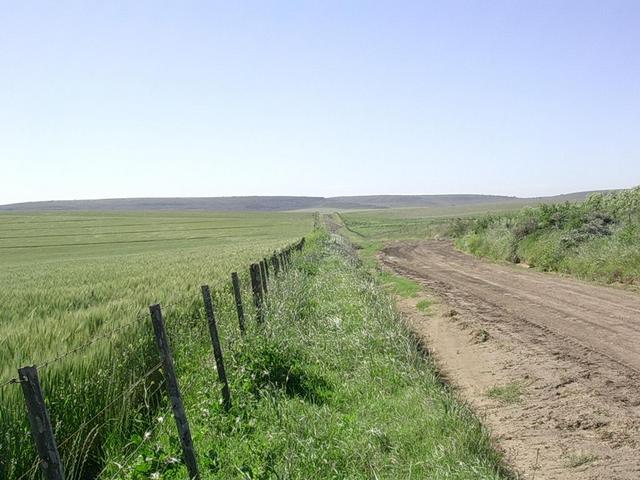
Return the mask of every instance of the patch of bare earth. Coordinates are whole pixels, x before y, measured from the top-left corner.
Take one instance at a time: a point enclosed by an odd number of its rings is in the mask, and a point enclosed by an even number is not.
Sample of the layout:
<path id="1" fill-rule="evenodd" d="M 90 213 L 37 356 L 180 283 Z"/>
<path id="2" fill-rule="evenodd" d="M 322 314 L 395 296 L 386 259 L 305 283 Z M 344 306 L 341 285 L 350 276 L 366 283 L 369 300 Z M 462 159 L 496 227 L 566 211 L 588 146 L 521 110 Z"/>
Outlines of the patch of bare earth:
<path id="1" fill-rule="evenodd" d="M 510 266 L 493 264 L 457 251 L 448 241 L 428 241 L 397 244 L 386 248 L 378 257 L 387 268 L 421 283 L 427 293 L 438 299 L 425 313 L 415 307 L 420 298 L 398 300 L 399 306 L 413 329 L 435 358 L 444 374 L 489 426 L 499 447 L 520 477 L 527 479 L 639 479 L 640 472 L 640 295 L 618 289 L 593 285 L 571 279 Z"/>

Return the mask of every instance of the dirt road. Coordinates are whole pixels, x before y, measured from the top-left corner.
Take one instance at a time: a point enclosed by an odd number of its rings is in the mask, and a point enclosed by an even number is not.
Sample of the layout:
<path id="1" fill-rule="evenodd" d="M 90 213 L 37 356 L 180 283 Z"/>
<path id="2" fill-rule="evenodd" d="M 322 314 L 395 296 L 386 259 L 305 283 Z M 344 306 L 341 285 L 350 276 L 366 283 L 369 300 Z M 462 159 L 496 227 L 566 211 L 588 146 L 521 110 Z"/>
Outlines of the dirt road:
<path id="1" fill-rule="evenodd" d="M 416 279 L 442 300 L 426 316 L 413 309 L 416 299 L 401 301 L 401 307 L 450 380 L 459 387 L 461 394 L 484 416 L 509 461 L 523 478 L 554 479 L 640 479 L 640 294 L 589 284 L 556 275 L 537 272 L 516 266 L 494 264 L 457 251 L 445 240 L 390 245 L 379 255 L 383 264 L 400 274 Z"/>

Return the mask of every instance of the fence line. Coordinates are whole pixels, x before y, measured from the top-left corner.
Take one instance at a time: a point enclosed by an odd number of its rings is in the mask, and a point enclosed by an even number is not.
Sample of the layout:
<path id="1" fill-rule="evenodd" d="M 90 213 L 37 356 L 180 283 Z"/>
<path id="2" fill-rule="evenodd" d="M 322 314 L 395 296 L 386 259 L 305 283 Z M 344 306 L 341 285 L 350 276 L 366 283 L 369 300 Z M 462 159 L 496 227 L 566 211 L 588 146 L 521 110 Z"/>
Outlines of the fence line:
<path id="1" fill-rule="evenodd" d="M 162 369 L 165 382 L 160 382 L 154 393 L 166 386 L 183 450 L 183 458 L 191 480 L 199 480 L 199 476 L 196 455 L 174 367 L 171 351 L 160 304 L 149 306 L 157 348 L 160 354 L 160 361 L 88 419 L 58 444 L 53 432 L 38 378 L 38 371 L 85 350 L 96 343 L 124 330 L 141 321 L 140 313 L 133 320 L 40 364 L 19 369 L 19 376 L 0 383 L 0 388 L 21 382 L 30 421 L 32 437 L 37 447 L 38 456 L 33 466 L 17 479 L 20 480 L 34 474 L 40 465 L 46 480 L 64 480 L 64 472 L 58 449 L 66 444 L 110 408 L 145 382 L 152 375 Z M 274 277 L 288 270 L 292 260 L 291 256 L 294 251 L 301 251 L 305 244 L 305 237 L 257 263 L 251 264 L 250 273 L 251 285 L 258 322 L 264 322 L 264 310 L 272 268 Z M 225 411 L 231 407 L 231 398 L 216 324 L 214 307 L 208 285 L 202 285 L 202 293 L 219 379 L 223 385 L 222 394 Z M 241 334 L 246 330 L 240 285 L 237 272 L 232 272 L 232 288 Z M 128 456 L 112 478 L 120 473 L 159 425 L 155 424 L 151 430 L 146 432 L 142 441 Z M 111 465 L 107 463 L 96 478 L 101 477 Z M 185 391 L 190 391 L 194 378 Z M 97 424 L 92 431 L 101 426 Z M 166 306 L 171 308 L 176 304 Z"/>

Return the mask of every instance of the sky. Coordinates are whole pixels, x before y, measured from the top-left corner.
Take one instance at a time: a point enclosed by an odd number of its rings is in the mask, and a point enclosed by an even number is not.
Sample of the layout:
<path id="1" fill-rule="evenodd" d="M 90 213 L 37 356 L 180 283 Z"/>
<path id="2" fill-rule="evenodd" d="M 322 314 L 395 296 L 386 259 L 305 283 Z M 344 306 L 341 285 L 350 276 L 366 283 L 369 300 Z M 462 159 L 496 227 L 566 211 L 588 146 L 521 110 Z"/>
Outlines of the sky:
<path id="1" fill-rule="evenodd" d="M 585 190 L 630 187 L 640 183 L 640 0 L 332 1 L 174 1 L 0 1 L 0 204 L 36 200 L 132 197 L 258 195 L 315 195 L 477 193 L 534 196 Z"/>

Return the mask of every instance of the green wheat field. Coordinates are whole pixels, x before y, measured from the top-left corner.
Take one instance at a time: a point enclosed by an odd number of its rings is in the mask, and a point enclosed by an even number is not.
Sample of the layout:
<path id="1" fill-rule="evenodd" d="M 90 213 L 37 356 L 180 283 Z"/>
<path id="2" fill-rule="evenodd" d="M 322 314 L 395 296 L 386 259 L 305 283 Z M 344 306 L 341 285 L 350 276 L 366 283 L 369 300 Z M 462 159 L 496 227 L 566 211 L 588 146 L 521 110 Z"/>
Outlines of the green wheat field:
<path id="1" fill-rule="evenodd" d="M 199 288 L 204 282 L 219 290 L 227 284 L 232 271 L 239 270 L 246 288 L 248 283 L 247 266 L 308 233 L 313 223 L 312 214 L 263 213 L 173 213 L 73 214 L 0 214 L 0 383 L 15 377 L 19 366 L 43 363 L 80 347 L 100 336 L 105 338 L 41 370 L 41 381 L 53 415 L 58 437 L 63 438 L 81 426 L 82 421 L 104 408 L 112 397 L 125 389 L 157 361 L 148 322 L 147 305 L 160 301 L 171 318 L 188 317 L 201 303 Z M 11 478 L 31 465 L 34 455 L 19 385 L 0 387 L 0 478 Z M 138 391 L 113 408 L 113 421 L 96 432 L 83 432 L 61 448 L 71 475 L 79 453 L 91 451 L 86 442 L 121 448 L 120 439 L 137 430 L 144 420 L 140 407 L 153 400 Z"/>

